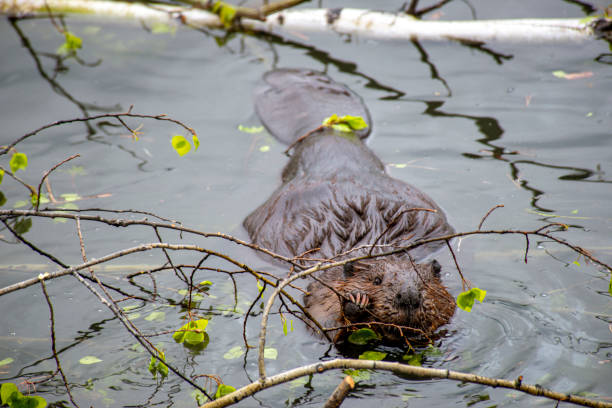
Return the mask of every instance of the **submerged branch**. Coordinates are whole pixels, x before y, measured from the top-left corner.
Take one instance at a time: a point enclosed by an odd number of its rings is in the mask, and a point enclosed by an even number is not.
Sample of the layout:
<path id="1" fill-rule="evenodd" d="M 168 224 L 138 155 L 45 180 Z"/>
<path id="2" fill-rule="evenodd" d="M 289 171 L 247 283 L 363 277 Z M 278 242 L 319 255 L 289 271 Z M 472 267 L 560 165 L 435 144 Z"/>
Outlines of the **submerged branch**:
<path id="1" fill-rule="evenodd" d="M 408 15 L 358 9 L 345 8 L 341 9 L 312 9 L 284 10 L 268 15 L 263 22 L 259 19 L 240 18 L 239 26 L 235 25 L 231 28 L 270 33 L 274 33 L 279 29 L 289 32 L 329 32 L 388 40 L 400 40 L 471 41 L 475 42 L 498 41 L 521 42 L 564 42 L 594 39 L 604 31 L 597 29 L 602 21 L 607 25 L 611 23 L 609 19 L 602 19 L 587 21 L 578 18 L 562 19 L 524 19 L 461 21 L 423 21 Z M 194 27 L 223 28 L 223 24 L 217 15 L 204 10 L 157 4 L 153 7 L 141 4 L 99 0 L 0 0 L 0 12 L 17 16 L 30 13 L 48 13 L 45 3 L 54 13 L 69 13 L 92 14 L 116 18 L 136 19 L 147 22 L 182 23 Z"/>

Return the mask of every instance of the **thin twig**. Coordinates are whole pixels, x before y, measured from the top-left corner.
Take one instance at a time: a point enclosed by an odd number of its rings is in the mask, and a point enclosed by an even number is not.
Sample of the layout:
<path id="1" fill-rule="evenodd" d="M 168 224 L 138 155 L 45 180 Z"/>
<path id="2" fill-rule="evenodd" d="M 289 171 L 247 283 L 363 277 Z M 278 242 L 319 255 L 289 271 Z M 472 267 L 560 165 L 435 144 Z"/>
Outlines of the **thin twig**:
<path id="1" fill-rule="evenodd" d="M 504 205 L 502 204 L 498 204 L 488 210 L 488 212 L 484 215 L 479 224 L 477 230 L 481 230 L 481 228 L 484 222 L 493 211 L 498 208 L 504 207 Z"/>
<path id="2" fill-rule="evenodd" d="M 39 183 L 37 190 L 36 200 L 35 211 L 39 211 L 40 197 L 42 185 L 50 174 L 52 172 L 59 167 L 65 163 L 78 157 L 80 157 L 80 154 L 75 154 L 58 163 L 44 173 Z"/>

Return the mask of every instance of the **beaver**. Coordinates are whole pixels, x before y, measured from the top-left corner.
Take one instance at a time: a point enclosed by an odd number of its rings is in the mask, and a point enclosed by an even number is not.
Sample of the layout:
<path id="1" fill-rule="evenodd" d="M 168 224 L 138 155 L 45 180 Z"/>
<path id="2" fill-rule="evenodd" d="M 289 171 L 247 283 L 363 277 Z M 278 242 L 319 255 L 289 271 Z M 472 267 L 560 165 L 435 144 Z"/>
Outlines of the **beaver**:
<path id="1" fill-rule="evenodd" d="M 358 323 L 367 323 L 384 336 L 386 341 L 398 341 L 405 337 L 427 337 L 443 324 L 447 323 L 455 312 L 455 300 L 443 286 L 440 280 L 441 265 L 436 261 L 424 264 L 415 264 L 408 259 L 393 258 L 381 260 L 364 260 L 345 264 L 343 268 L 338 267 L 327 270 L 323 276 L 309 284 L 304 301 L 309 312 L 323 327 L 336 328 L 327 333 L 331 338 L 338 339 L 346 332 L 342 327 Z"/>
<path id="2" fill-rule="evenodd" d="M 288 163 L 282 171 L 282 184 L 268 199 L 245 219 L 244 225 L 253 243 L 286 257 L 298 257 L 303 264 L 320 259 L 344 259 L 369 253 L 379 253 L 420 240 L 454 233 L 444 213 L 431 198 L 413 186 L 390 177 L 379 159 L 364 143 L 372 128 L 370 114 L 362 99 L 346 86 L 335 82 L 324 73 L 302 69 L 277 69 L 264 74 L 262 85 L 255 89 L 255 109 L 263 124 L 272 135 L 285 144 L 291 145 L 306 133 L 318 127 L 326 117 L 336 113 L 363 117 L 370 126 L 364 130 L 346 133 L 325 127 L 298 141 Z M 336 268 L 321 272 L 317 278 L 344 295 L 343 301 L 323 284 L 314 281 L 309 287 L 310 295 L 306 296 L 306 308 L 319 320 L 336 325 L 345 318 L 352 322 L 373 321 L 408 326 L 430 333 L 449 320 L 455 307 L 454 301 L 440 282 L 438 268 L 433 263 L 413 266 L 413 262 L 421 262 L 445 243 L 434 242 L 394 256 L 372 260 L 353 265 L 354 273 L 347 273 Z M 407 295 L 405 288 L 421 296 Z M 355 296 L 350 288 L 361 289 Z M 388 283 L 382 286 L 375 284 L 379 281 Z"/>

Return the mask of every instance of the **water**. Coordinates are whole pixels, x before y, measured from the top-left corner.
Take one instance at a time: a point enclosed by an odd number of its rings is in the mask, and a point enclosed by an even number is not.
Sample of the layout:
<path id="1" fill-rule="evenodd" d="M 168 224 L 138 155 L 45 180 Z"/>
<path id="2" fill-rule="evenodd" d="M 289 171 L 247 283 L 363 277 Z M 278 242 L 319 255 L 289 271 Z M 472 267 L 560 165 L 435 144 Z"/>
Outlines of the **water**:
<path id="1" fill-rule="evenodd" d="M 198 151 L 179 158 L 170 146 L 170 137 L 183 129 L 155 120 L 132 120 L 130 126 L 143 124 L 141 140 L 135 142 L 119 127 L 75 124 L 52 128 L 18 145 L 31 161 L 22 178 L 36 185 L 43 172 L 70 155 L 81 154 L 49 176 L 54 194 L 75 193 L 88 198 L 75 202 L 79 207 L 147 210 L 203 231 L 219 231 L 247 239 L 241 221 L 277 187 L 285 160 L 282 146 L 265 133 L 249 134 L 237 131 L 238 125 L 258 125 L 250 95 L 261 74 L 272 67 L 303 67 L 323 70 L 361 95 L 371 110 L 375 130 L 368 144 L 387 165 L 391 175 L 421 188 L 441 205 L 458 231 L 474 230 L 489 207 L 505 204 L 487 219 L 484 229 L 535 229 L 550 221 L 570 224 L 570 230 L 556 235 L 588 249 L 603 262 L 612 263 L 612 225 L 610 164 L 612 157 L 611 67 L 595 59 L 610 52 L 602 41 L 568 45 L 487 44 L 499 57 L 500 64 L 490 54 L 455 43 L 384 42 L 341 38 L 332 35 L 288 36 L 286 41 L 237 35 L 221 47 L 208 35 L 181 27 L 175 33 L 151 34 L 135 23 L 69 17 L 66 24 L 85 41 L 80 56 L 86 62 L 102 61 L 94 68 L 67 61 L 68 71 L 57 74 L 55 88 L 42 76 L 13 26 L 5 20 L 0 21 L 0 102 L 3 127 L 1 145 L 49 122 L 126 109 L 133 104 L 134 112 L 154 115 L 165 113 L 195 129 L 202 143 Z M 509 379 L 523 375 L 524 381 L 565 392 L 583 392 L 593 396 L 610 396 L 612 304 L 608 292 L 609 274 L 563 247 L 532 238 L 526 265 L 523 236 L 479 236 L 457 241 L 457 257 L 464 274 L 473 284 L 488 291 L 486 301 L 469 313 L 458 311 L 438 345 L 442 355 L 425 357 L 423 365 Z M 110 312 L 75 280 L 63 277 L 46 284 L 54 305 L 58 353 L 79 405 L 103 406 L 193 404 L 191 389 L 173 374 L 159 386 L 147 371 L 149 360 Z M 210 344 L 197 354 L 174 343 L 169 333 L 151 338 L 185 375 L 216 374 L 227 384 L 242 386 L 257 377 L 256 352 L 229 360 L 222 356 L 233 347 L 242 345 L 242 315 L 225 310 L 233 306 L 233 284 L 227 274 L 201 272 L 195 279 L 212 281 L 211 296 L 202 302 L 199 312 L 209 318 Z M 36 379 L 55 371 L 49 340 L 49 312 L 39 285 L 1 297 L 0 360 L 11 357 L 15 361 L 0 368 L 0 382 Z M 379 372 L 360 382 L 346 404 L 368 407 L 373 399 L 384 399 L 385 406 L 522 405 L 541 402 L 509 391 L 443 381 L 417 381 Z M 174 331 L 182 325 L 179 290 L 185 286 L 169 271 L 156 273 L 157 301 L 124 301 L 138 327 L 145 333 Z M 294 331 L 284 336 L 278 314 L 270 316 L 268 345 L 278 350 L 278 359 L 266 361 L 269 374 L 342 354 L 324 342 L 316 341 L 295 318 Z M 331 371 L 304 383 L 275 387 L 241 403 L 245 406 L 321 405 L 343 375 Z M 84 243 L 89 259 L 158 239 L 145 227 L 118 228 L 83 222 Z M 36 219 L 26 238 L 68 264 L 82 262 L 74 223 Z M 164 254 L 146 252 L 117 260 L 98 272 L 106 282 L 147 299 L 153 287 L 149 277 L 124 278 L 126 274 L 164 262 Z M 0 248 L 0 287 L 58 268 L 28 248 L 3 242 Z M 583 16 L 578 5 L 545 1 L 537 8 L 506 6 L 504 2 L 471 2 L 478 18 Z M 63 40 L 45 19 L 18 22 L 22 35 L 29 40 L 49 78 L 53 76 L 54 61 L 39 53 L 54 52 Z M 201 245 L 227 254 L 258 269 L 281 274 L 279 268 L 226 241 L 160 231 L 166 242 Z M 238 275 L 238 308 L 245 311 L 258 294 L 254 279 Z M 455 296 L 462 288 L 449 254 L 438 255 L 444 269 L 445 282 Z M 68 399 L 58 379 L 37 386 L 37 392 L 51 402 Z M 23 188 L 5 176 L 0 189 L 8 199 L 5 209 L 26 197 Z M 471 10 L 464 2 L 450 2 L 442 18 L 471 18 Z M 257 304 L 246 328 L 249 344 L 256 344 L 260 310 Z M 588 78 L 568 81 L 552 75 L 557 70 L 594 73 Z M 173 261 L 193 265 L 201 258 L 185 252 L 173 254 Z M 393 359 L 400 359 L 405 349 L 379 347 Z M 78 360 L 91 354 L 104 361 L 84 366 Z M 239 268 L 208 260 L 207 266 L 235 271 Z M 146 321 L 151 312 L 165 312 L 162 321 Z"/>

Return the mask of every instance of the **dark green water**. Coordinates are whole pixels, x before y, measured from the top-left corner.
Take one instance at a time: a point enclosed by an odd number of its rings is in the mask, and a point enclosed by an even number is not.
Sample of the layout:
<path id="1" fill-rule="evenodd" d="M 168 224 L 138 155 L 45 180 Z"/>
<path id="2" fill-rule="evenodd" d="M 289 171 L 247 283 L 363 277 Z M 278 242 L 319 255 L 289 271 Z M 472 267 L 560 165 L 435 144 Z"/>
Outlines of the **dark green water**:
<path id="1" fill-rule="evenodd" d="M 220 47 L 211 36 L 182 27 L 173 33 L 151 34 L 138 24 L 68 16 L 66 23 L 85 43 L 80 58 L 100 64 L 90 68 L 70 60 L 53 81 L 45 79 L 22 40 L 27 38 L 46 75 L 53 77 L 55 62 L 42 54 L 55 51 L 63 40 L 47 20 L 27 20 L 13 26 L 5 19 L 0 20 L 0 146 L 52 121 L 125 110 L 133 103 L 135 112 L 154 115 L 165 113 L 196 129 L 202 144 L 198 151 L 180 158 L 170 147 L 170 137 L 182 129 L 154 120 L 129 122 L 134 126 L 143 123 L 142 136 L 137 143 L 118 127 L 76 124 L 53 128 L 17 146 L 31 161 L 22 177 L 35 185 L 44 171 L 75 152 L 82 156 L 51 174 L 54 194 L 75 193 L 88 198 L 75 203 L 81 208 L 144 209 L 204 231 L 220 231 L 247 239 L 240 222 L 277 187 L 285 160 L 282 146 L 265 133 L 240 133 L 238 125 L 257 125 L 250 93 L 263 73 L 273 67 L 304 67 L 322 70 L 362 95 L 372 114 L 375 129 L 368 143 L 394 176 L 423 189 L 441 205 L 458 231 L 473 230 L 490 207 L 505 204 L 488 218 L 485 227 L 533 229 L 553 221 L 572 226 L 560 236 L 589 250 L 602 261 L 612 263 L 612 73 L 608 44 L 599 41 L 577 44 L 486 44 L 495 55 L 455 43 L 382 42 L 324 34 L 305 36 L 288 34 L 285 40 L 236 35 Z M 562 247 L 532 239 L 528 264 L 523 263 L 524 239 L 520 237 L 481 236 L 457 241 L 457 256 L 465 275 L 473 284 L 488 291 L 486 301 L 469 313 L 458 311 L 438 345 L 443 355 L 426 359 L 423 365 L 509 379 L 522 375 L 525 381 L 560 391 L 610 397 L 612 370 L 612 302 L 608 293 L 609 274 Z M 75 280 L 66 277 L 47 283 L 55 308 L 59 355 L 79 406 L 192 405 L 191 389 L 173 375 L 158 386 L 147 371 L 149 356 L 132 348 L 135 342 L 108 310 Z M 210 315 L 208 348 L 196 354 L 174 343 L 169 333 L 151 339 L 163 347 L 170 362 L 187 375 L 216 374 L 227 384 L 242 386 L 257 377 L 256 352 L 229 361 L 222 356 L 232 347 L 242 345 L 242 315 L 222 312 L 232 301 L 232 285 L 227 275 L 202 272 L 197 279 L 212 281 L 211 296 L 201 303 L 202 313 Z M 0 368 L 0 382 L 38 378 L 55 370 L 49 342 L 49 314 L 39 285 L 0 298 L 0 359 L 13 358 L 13 362 Z M 445 381 L 415 381 L 380 372 L 359 383 L 346 406 L 367 406 L 382 398 L 385 406 L 523 406 L 541 401 L 507 391 Z M 284 337 L 279 316 L 270 317 L 268 343 L 279 355 L 266 363 L 269 374 L 340 355 L 338 351 L 312 337 L 295 318 L 293 331 Z M 151 302 L 127 301 L 121 306 L 138 305 L 133 322 L 145 333 L 175 330 L 181 325 L 179 308 L 168 305 L 181 300 L 181 284 L 170 271 L 155 275 L 160 298 Z M 335 371 L 313 378 L 311 385 L 295 384 L 273 388 L 241 403 L 245 406 L 321 406 L 343 375 Z M 582 8 L 569 2 L 527 2 L 471 1 L 478 18 L 584 16 Z M 157 240 L 153 232 L 141 227 L 121 229 L 84 222 L 83 231 L 88 257 L 97 258 L 121 249 Z M 25 237 L 68 264 L 82 262 L 74 223 L 37 220 Z M 0 242 L 0 288 L 57 267 L 23 246 Z M 99 274 L 107 281 L 145 298 L 152 287 L 150 278 L 121 279 L 141 266 L 164 263 L 163 254 L 147 253 L 120 259 Z M 167 242 L 203 245 L 263 270 L 283 272 L 250 252 L 227 242 L 161 232 Z M 252 278 L 239 277 L 239 308 L 245 310 L 258 291 Z M 23 188 L 6 176 L 1 186 L 9 208 L 26 197 Z M 453 1 L 443 9 L 443 19 L 470 19 L 473 13 L 466 2 Z M 49 402 L 68 400 L 59 379 L 36 387 Z M 449 255 L 439 254 L 450 290 L 456 296 L 462 289 Z M 552 75 L 554 71 L 594 73 L 591 77 L 569 81 Z M 254 315 L 246 328 L 250 344 L 255 344 L 260 319 Z M 96 365 L 79 365 L 79 359 L 90 354 L 104 360 Z M 177 262 L 194 263 L 200 258 L 184 253 L 174 255 Z M 165 311 L 164 321 L 146 321 L 152 311 Z M 402 349 L 384 348 L 391 356 L 400 357 Z M 369 2 L 358 2 L 350 6 L 368 8 Z M 9 240 L 11 234 L 2 229 L 0 236 Z M 218 262 L 207 266 L 229 268 Z"/>

